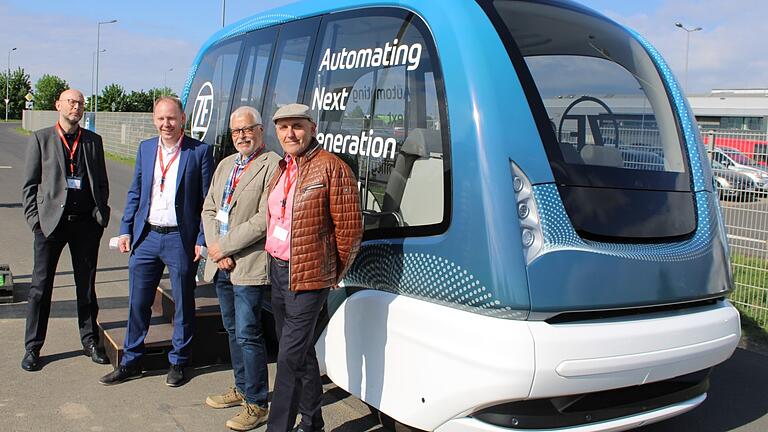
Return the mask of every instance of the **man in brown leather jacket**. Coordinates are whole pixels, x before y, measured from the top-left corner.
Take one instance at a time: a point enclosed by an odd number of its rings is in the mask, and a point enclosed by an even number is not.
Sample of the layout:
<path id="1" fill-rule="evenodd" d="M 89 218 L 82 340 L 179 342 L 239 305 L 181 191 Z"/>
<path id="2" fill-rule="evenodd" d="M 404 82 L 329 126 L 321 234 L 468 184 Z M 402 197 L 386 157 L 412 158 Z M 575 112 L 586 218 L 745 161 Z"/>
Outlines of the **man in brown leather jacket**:
<path id="1" fill-rule="evenodd" d="M 313 432 L 322 431 L 324 427 L 321 410 L 322 388 L 314 344 L 316 326 L 330 289 L 336 286 L 346 273 L 357 254 L 362 236 L 362 218 L 356 180 L 349 166 L 336 156 L 324 150 L 315 138 L 316 127 L 307 105 L 291 104 L 277 110 L 273 117 L 278 139 L 286 155 L 268 185 L 268 225 L 265 249 L 270 256 L 270 279 L 272 286 L 272 305 L 279 345 L 275 382 L 267 430 L 271 432 L 287 432 L 294 426 L 298 410 L 302 415 L 301 423 L 294 431 Z"/>

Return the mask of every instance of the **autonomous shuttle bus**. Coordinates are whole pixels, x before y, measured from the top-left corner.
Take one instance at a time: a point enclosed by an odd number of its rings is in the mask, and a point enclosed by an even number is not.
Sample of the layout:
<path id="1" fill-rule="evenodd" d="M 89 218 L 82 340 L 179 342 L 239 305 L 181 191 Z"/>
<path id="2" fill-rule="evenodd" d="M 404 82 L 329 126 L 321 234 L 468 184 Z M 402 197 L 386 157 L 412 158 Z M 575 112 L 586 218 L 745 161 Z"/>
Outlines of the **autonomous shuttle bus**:
<path id="1" fill-rule="evenodd" d="M 441 432 L 535 430 L 618 431 L 665 419 L 692 409 L 707 398 L 709 369 L 730 357 L 740 337 L 739 315 L 726 298 L 732 287 L 725 233 L 709 163 L 690 110 L 675 78 L 657 51 L 641 35 L 570 1 L 463 0 L 327 0 L 298 2 L 242 20 L 215 33 L 198 54 L 183 94 L 191 134 L 215 146 L 219 158 L 233 151 L 227 132 L 229 112 L 239 105 L 252 105 L 268 120 L 280 105 L 300 101 L 311 107 L 317 119 L 317 141 L 348 163 L 357 174 L 366 230 L 361 251 L 350 273 L 328 299 L 329 318 L 316 345 L 322 368 L 338 386 L 363 400 L 400 428 Z M 267 123 L 264 137 L 269 148 L 280 152 L 274 129 Z"/>

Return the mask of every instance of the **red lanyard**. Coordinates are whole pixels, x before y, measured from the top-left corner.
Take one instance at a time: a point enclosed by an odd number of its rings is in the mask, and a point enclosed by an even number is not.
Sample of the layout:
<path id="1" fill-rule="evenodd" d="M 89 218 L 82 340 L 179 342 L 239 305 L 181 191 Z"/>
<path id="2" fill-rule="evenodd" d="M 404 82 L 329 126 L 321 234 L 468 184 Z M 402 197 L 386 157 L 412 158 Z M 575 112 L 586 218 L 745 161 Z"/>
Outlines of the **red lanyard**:
<path id="1" fill-rule="evenodd" d="M 255 152 L 256 154 L 252 156 L 249 162 L 242 169 L 238 171 L 236 163 L 233 167 L 230 193 L 229 191 L 226 202 L 227 206 L 231 203 L 234 192 L 243 174 L 248 168 L 252 162 L 256 159 L 264 147 L 263 146 Z"/>
<path id="2" fill-rule="evenodd" d="M 285 173 L 284 188 L 284 197 L 281 203 L 281 219 L 285 218 L 286 205 L 288 196 L 295 178 L 291 176 L 291 171 L 294 161 L 293 156 L 289 161 L 286 167 Z"/>
<path id="3" fill-rule="evenodd" d="M 173 155 L 169 161 L 167 166 L 164 166 L 163 157 L 163 151 L 162 146 L 163 148 L 162 142 L 158 147 L 158 155 L 161 172 L 161 177 L 160 188 L 161 194 L 164 190 L 166 175 L 174 161 L 176 160 L 179 154 L 180 150 L 180 145 L 176 149 Z"/>
<path id="4" fill-rule="evenodd" d="M 79 140 L 81 136 L 82 129 L 78 129 L 78 133 L 71 148 L 70 147 L 64 135 L 63 130 L 57 121 L 56 128 L 58 133 L 66 149 L 69 153 L 70 165 L 70 174 L 74 176 L 74 159 L 75 153 L 79 144 Z"/>

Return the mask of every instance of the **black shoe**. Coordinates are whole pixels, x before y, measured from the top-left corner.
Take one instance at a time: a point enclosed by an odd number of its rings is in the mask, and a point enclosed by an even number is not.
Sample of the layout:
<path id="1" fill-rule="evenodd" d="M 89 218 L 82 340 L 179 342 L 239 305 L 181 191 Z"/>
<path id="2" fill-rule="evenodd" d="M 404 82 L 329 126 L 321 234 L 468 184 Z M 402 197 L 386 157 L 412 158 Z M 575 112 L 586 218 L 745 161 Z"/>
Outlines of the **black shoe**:
<path id="1" fill-rule="evenodd" d="M 39 363 L 40 357 L 39 352 L 27 350 L 22 360 L 21 365 L 22 369 L 29 371 L 36 371 L 40 369 L 40 365 Z"/>
<path id="2" fill-rule="evenodd" d="M 126 381 L 139 378 L 143 375 L 141 368 L 138 366 L 125 366 L 121 365 L 110 373 L 100 378 L 99 382 L 104 385 L 113 385 L 125 382 Z"/>
<path id="3" fill-rule="evenodd" d="M 170 387 L 176 387 L 180 386 L 184 384 L 188 378 L 185 373 L 185 369 L 183 365 L 179 365 L 171 364 L 168 373 L 166 381 L 166 385 Z"/>
<path id="4" fill-rule="evenodd" d="M 297 426 L 290 432 L 309 432 L 311 431 L 307 429 L 303 429 L 305 428 L 301 426 Z M 324 429 L 321 429 L 316 432 L 324 432 Z"/>
<path id="5" fill-rule="evenodd" d="M 105 365 L 110 363 L 110 360 L 102 348 L 92 343 L 84 346 L 83 351 L 84 355 L 91 358 L 94 363 Z"/>

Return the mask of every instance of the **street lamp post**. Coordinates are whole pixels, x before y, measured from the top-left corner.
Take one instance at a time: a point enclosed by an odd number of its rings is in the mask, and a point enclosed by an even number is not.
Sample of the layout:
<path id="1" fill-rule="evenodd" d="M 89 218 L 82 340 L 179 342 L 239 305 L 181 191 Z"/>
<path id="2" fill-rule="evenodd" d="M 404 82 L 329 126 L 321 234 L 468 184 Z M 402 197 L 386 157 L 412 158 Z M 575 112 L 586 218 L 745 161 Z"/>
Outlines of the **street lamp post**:
<path id="1" fill-rule="evenodd" d="M 111 24 L 117 22 L 116 18 L 110 21 L 98 22 L 97 29 L 97 38 L 96 61 L 95 86 L 96 93 L 95 98 L 94 121 L 97 115 L 98 107 L 98 101 L 99 85 L 98 81 L 99 69 L 100 40 L 100 26 L 104 24 Z"/>
<path id="2" fill-rule="evenodd" d="M 94 104 L 95 90 L 94 91 L 95 66 L 96 56 L 97 52 L 95 50 L 92 54 L 92 66 L 91 70 L 92 74 L 91 87 L 91 102 L 90 106 L 92 112 L 95 112 L 93 104 Z M 102 49 L 98 51 L 101 53 L 108 51 L 106 49 Z"/>
<path id="3" fill-rule="evenodd" d="M 222 28 L 225 27 L 225 16 L 226 4 L 226 0 L 222 0 Z"/>
<path id="4" fill-rule="evenodd" d="M 5 110 L 5 121 L 8 122 L 9 105 L 10 101 L 9 94 L 10 72 L 10 58 L 11 52 L 18 49 L 15 47 L 8 51 L 8 67 L 6 79 L 6 87 Z"/>
<path id="5" fill-rule="evenodd" d="M 676 21 L 675 26 L 681 29 L 686 31 L 686 46 L 685 61 L 684 84 L 684 89 L 687 94 L 688 88 L 688 69 L 689 57 L 690 35 L 692 32 L 701 31 L 702 27 L 689 28 L 684 26 L 682 23 Z"/>
<path id="6" fill-rule="evenodd" d="M 164 77 L 163 92 L 163 96 L 165 96 L 167 85 L 167 73 L 173 71 L 173 67 L 171 67 L 164 72 Z"/>

